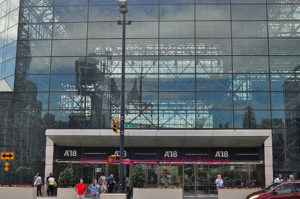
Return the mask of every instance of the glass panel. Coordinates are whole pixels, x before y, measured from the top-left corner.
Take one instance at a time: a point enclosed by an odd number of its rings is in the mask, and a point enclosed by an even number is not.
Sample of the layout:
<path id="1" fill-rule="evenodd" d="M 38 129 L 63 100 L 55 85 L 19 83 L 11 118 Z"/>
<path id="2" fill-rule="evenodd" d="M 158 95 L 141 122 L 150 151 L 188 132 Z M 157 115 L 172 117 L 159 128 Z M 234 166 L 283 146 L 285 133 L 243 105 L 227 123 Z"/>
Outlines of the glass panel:
<path id="1" fill-rule="evenodd" d="M 20 30 L 21 32 L 19 34 L 21 38 L 21 39 L 25 40 L 30 39 L 51 39 L 52 35 L 52 31 L 53 25 L 51 24 L 44 24 L 46 23 L 40 24 L 35 23 L 33 24 L 20 24 Z M 17 34 L 17 31 L 16 32 Z"/>
<path id="2" fill-rule="evenodd" d="M 21 22 L 26 23 L 31 23 L 48 22 L 52 22 L 53 20 L 53 7 L 27 7 L 25 8 L 21 8 L 22 16 L 20 19 Z"/>
<path id="3" fill-rule="evenodd" d="M 197 83 L 196 87 L 197 91 L 231 91 L 232 89 L 232 75 L 230 74 L 197 74 L 196 85 Z"/>
<path id="4" fill-rule="evenodd" d="M 217 4 L 215 5 L 196 5 L 196 20 L 230 20 L 230 6 L 228 5 L 221 5 Z"/>
<path id="5" fill-rule="evenodd" d="M 195 64 L 194 57 L 184 56 L 161 56 L 160 59 L 159 69 L 160 73 L 194 73 L 195 71 Z"/>
<path id="6" fill-rule="evenodd" d="M 231 73 L 232 71 L 232 66 L 231 57 L 227 56 L 197 56 L 196 59 L 196 72 L 199 73 Z"/>
<path id="7" fill-rule="evenodd" d="M 299 83 L 300 81 L 300 74 L 276 74 L 272 75 L 271 76 L 271 87 L 272 91 L 299 91 L 300 89 Z"/>
<path id="8" fill-rule="evenodd" d="M 300 23 L 296 21 L 271 21 L 267 24 L 269 24 L 269 36 L 272 37 L 278 37 L 283 38 L 294 37 L 292 38 L 298 37 L 299 39 L 300 35 L 300 28 L 299 30 Z"/>
<path id="9" fill-rule="evenodd" d="M 159 87 L 160 91 L 190 91 L 195 90 L 195 75 L 191 75 L 175 74 L 175 73 L 171 75 L 163 74 L 162 73 L 159 77 Z"/>
<path id="10" fill-rule="evenodd" d="M 76 67 L 77 63 L 85 66 L 86 64 L 85 58 L 79 57 L 53 57 L 52 60 L 51 73 L 54 74 L 72 74 L 76 73 Z M 80 64 L 81 63 L 83 64 Z"/>
<path id="11" fill-rule="evenodd" d="M 298 56 L 270 56 L 270 67 L 271 73 L 292 73 L 295 71 L 297 71 L 297 66 L 299 65 L 300 61 L 300 57 Z"/>
<path id="12" fill-rule="evenodd" d="M 271 127 L 270 118 L 270 111 L 261 111 L 253 110 L 253 108 L 252 107 L 248 107 L 243 111 L 234 111 L 235 128 L 245 128 L 245 129 L 249 128 L 253 129 L 257 128 L 258 129 L 262 128 L 262 129 Z"/>
<path id="13" fill-rule="evenodd" d="M 198 4 L 205 3 L 230 3 L 230 0 L 196 0 L 196 3 L 200 3 Z"/>
<path id="14" fill-rule="evenodd" d="M 158 38 L 158 22 L 133 22 L 132 24 L 126 27 L 126 37 L 129 38 Z M 118 34 L 121 35 L 121 31 L 119 31 Z"/>
<path id="15" fill-rule="evenodd" d="M 263 38 L 267 37 L 267 26 L 266 22 L 237 22 L 233 21 L 232 24 L 232 37 L 243 38 L 256 37 L 256 38 L 260 37 Z"/>
<path id="16" fill-rule="evenodd" d="M 131 10 L 127 13 L 127 16 L 128 20 L 139 21 L 158 21 L 158 5 L 150 5 L 144 6 L 146 5 L 132 5 L 127 9 Z M 161 9 L 163 9 L 162 6 Z"/>
<path id="17" fill-rule="evenodd" d="M 30 58 L 18 58 L 17 67 L 16 73 L 21 74 L 49 74 L 50 70 L 50 58 L 48 57 L 32 57 Z"/>
<path id="18" fill-rule="evenodd" d="M 22 91 L 20 92 L 29 91 L 37 92 L 40 91 L 48 91 L 49 89 L 49 75 L 26 75 L 24 78 L 24 75 L 16 75 L 15 86 L 15 91 Z"/>
<path id="19" fill-rule="evenodd" d="M 32 6 L 32 4 L 36 5 L 37 6 L 48 6 L 46 5 L 50 6 L 53 5 L 53 1 L 55 0 L 23 0 L 23 4 L 25 7 L 28 6 Z"/>
<path id="20" fill-rule="evenodd" d="M 195 47 L 194 39 L 160 39 L 160 54 L 163 55 L 194 55 L 195 53 L 194 45 Z"/>
<path id="21" fill-rule="evenodd" d="M 121 43 L 121 39 L 113 39 L 107 40 L 109 39 L 101 40 L 96 40 L 91 39 L 89 40 L 88 41 L 88 55 L 91 56 L 100 55 L 109 53 L 114 56 L 119 56 L 123 55 L 121 53 L 122 46 Z M 127 41 L 127 46 L 128 44 L 128 39 Z M 128 51 L 127 52 L 128 54 Z"/>
<path id="22" fill-rule="evenodd" d="M 116 6 L 90 6 L 89 9 L 89 21 L 113 21 L 115 24 L 117 20 L 117 19 L 121 19 L 121 14 L 118 7 Z M 98 2 L 99 3 L 100 3 L 99 0 L 97 0 Z M 92 4 L 92 2 L 89 3 Z M 101 2 L 103 2 L 102 0 Z M 131 9 L 130 7 L 129 9 Z M 117 4 L 117 1 L 116 2 Z"/>
<path id="23" fill-rule="evenodd" d="M 235 20 L 266 20 L 266 8 L 264 4 L 260 5 L 232 5 L 232 19 Z"/>
<path id="24" fill-rule="evenodd" d="M 233 59 L 233 69 L 234 73 L 267 73 L 269 69 L 268 65 L 268 57 L 266 56 L 234 56 Z"/>
<path id="25" fill-rule="evenodd" d="M 188 197 L 193 197 L 195 194 L 195 180 L 196 172 L 193 164 L 191 165 L 184 165 L 184 195 Z"/>
<path id="26" fill-rule="evenodd" d="M 87 21 L 88 7 L 86 6 L 63 6 L 61 7 L 54 7 L 54 22 L 85 22 Z"/>
<path id="27" fill-rule="evenodd" d="M 265 74 L 234 74 L 233 77 L 233 85 L 234 91 L 244 92 L 255 91 L 268 91 L 269 89 L 269 75 Z"/>
<path id="28" fill-rule="evenodd" d="M 102 22 L 100 23 L 89 23 L 88 32 L 88 38 L 121 38 L 122 36 L 122 26 L 119 25 L 115 22 Z"/>
<path id="29" fill-rule="evenodd" d="M 185 4 L 194 4 L 194 0 L 160 0 L 160 3 L 164 4 L 165 3 L 178 4 L 182 4 L 180 3 Z"/>
<path id="30" fill-rule="evenodd" d="M 194 38 L 194 23 L 192 22 L 161 22 L 160 25 L 160 38 Z"/>
<path id="31" fill-rule="evenodd" d="M 215 22 L 196 22 L 197 31 L 196 33 L 196 37 L 213 38 L 219 37 L 222 38 L 230 38 L 231 36 L 231 29 L 230 22 L 217 22 L 213 21 Z M 184 27 L 183 30 L 186 30 Z"/>
<path id="32" fill-rule="evenodd" d="M 52 55 L 55 56 L 85 56 L 86 54 L 86 40 L 53 40 L 53 48 Z"/>
<path id="33" fill-rule="evenodd" d="M 88 4 L 88 0 L 55 0 L 55 4 L 58 5 L 86 5 Z"/>
<path id="34" fill-rule="evenodd" d="M 156 39 L 127 39 L 126 44 L 126 54 L 129 55 L 135 55 L 139 56 L 146 55 L 157 55 L 158 53 L 158 40 Z"/>
<path id="35" fill-rule="evenodd" d="M 235 92 L 233 97 L 234 99 L 234 108 L 237 109 L 248 109 L 249 107 L 252 109 L 270 109 L 270 97 L 268 92 Z"/>
<path id="36" fill-rule="evenodd" d="M 271 95 L 272 105 L 272 109 L 288 109 L 290 108 L 285 106 L 288 105 L 284 102 L 285 98 L 284 100 L 284 94 L 285 96 L 284 92 L 272 92 Z"/>
<path id="37" fill-rule="evenodd" d="M 197 103 L 196 106 L 197 109 L 205 109 L 203 110 L 212 109 L 232 109 L 233 105 L 232 97 L 232 93 L 230 92 L 197 92 L 196 95 L 197 100 L 196 103 Z"/>
<path id="38" fill-rule="evenodd" d="M 283 93 L 284 97 L 284 108 L 287 109 L 293 110 L 300 109 L 299 104 L 300 97 L 299 92 L 285 92 Z"/>
<path id="39" fill-rule="evenodd" d="M 270 51 L 270 55 L 300 55 L 300 49 L 299 47 L 300 43 L 300 39 L 270 39 L 269 41 Z"/>
<path id="40" fill-rule="evenodd" d="M 17 52 L 18 56 L 50 56 L 51 52 L 51 41 L 49 40 L 31 40 L 29 41 L 20 41 L 18 47 Z"/>
<path id="41" fill-rule="evenodd" d="M 231 55 L 231 40 L 229 39 L 211 39 L 203 40 L 197 39 L 196 44 L 196 51 L 197 55 Z"/>
<path id="42" fill-rule="evenodd" d="M 235 3 L 247 3 L 245 4 L 254 3 L 264 3 L 267 1 L 265 0 L 233 0 L 230 2 Z"/>
<path id="43" fill-rule="evenodd" d="M 267 55 L 268 53 L 268 43 L 266 39 L 234 39 L 232 40 L 233 44 L 233 54 L 236 55 Z"/>
<path id="44" fill-rule="evenodd" d="M 87 24 L 85 23 L 55 23 L 54 26 L 53 38 L 56 39 L 75 39 L 86 38 L 87 32 Z"/>
<path id="45" fill-rule="evenodd" d="M 192 5 L 161 5 L 160 8 L 160 20 L 164 21 L 165 20 L 194 20 L 194 6 Z"/>
<path id="46" fill-rule="evenodd" d="M 268 8 L 268 19 L 271 20 L 299 20 L 300 18 L 299 11 L 300 13 L 300 5 L 296 5 L 296 4 L 294 5 L 269 5 Z"/>

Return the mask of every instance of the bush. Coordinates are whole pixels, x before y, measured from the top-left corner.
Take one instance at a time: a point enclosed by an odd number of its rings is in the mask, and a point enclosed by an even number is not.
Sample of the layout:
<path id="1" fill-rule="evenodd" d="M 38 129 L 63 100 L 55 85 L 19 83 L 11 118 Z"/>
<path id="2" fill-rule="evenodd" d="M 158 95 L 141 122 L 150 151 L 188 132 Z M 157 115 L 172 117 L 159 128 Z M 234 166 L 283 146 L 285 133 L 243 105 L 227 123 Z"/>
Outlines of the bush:
<path id="1" fill-rule="evenodd" d="M 68 166 L 66 169 L 59 174 L 58 182 L 58 186 L 62 188 L 72 187 L 74 184 L 74 170 L 72 168 L 68 168 Z"/>
<path id="2" fill-rule="evenodd" d="M 142 165 L 136 165 L 136 166 L 133 171 L 130 177 L 131 186 L 135 188 L 143 188 L 144 186 L 144 184 L 146 180 L 146 174 L 144 169 Z"/>

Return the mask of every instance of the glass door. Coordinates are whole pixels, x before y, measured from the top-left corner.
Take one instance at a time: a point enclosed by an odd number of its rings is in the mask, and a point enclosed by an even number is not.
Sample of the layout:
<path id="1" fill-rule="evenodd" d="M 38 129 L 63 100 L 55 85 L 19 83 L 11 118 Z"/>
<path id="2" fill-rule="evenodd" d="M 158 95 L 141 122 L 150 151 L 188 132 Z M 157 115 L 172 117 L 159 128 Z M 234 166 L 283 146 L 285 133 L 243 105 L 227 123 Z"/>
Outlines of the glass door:
<path id="1" fill-rule="evenodd" d="M 187 164 L 185 165 L 184 166 L 184 198 L 189 198 L 195 196 L 195 184 L 196 178 L 195 165 L 193 164 Z"/>

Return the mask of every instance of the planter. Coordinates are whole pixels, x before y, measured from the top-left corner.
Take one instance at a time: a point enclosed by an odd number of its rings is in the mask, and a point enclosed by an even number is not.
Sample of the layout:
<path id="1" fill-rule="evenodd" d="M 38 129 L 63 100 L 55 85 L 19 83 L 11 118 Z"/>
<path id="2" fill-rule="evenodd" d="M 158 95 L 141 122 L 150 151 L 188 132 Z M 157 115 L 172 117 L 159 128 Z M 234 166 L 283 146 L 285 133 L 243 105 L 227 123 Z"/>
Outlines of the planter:
<path id="1" fill-rule="evenodd" d="M 152 198 L 159 199 L 182 199 L 183 197 L 183 190 L 181 189 L 152 189 L 138 188 L 134 188 L 133 191 L 133 199 L 154 199 Z"/>
<path id="2" fill-rule="evenodd" d="M 126 194 L 100 194 L 100 199 L 126 199 Z"/>
<path id="3" fill-rule="evenodd" d="M 237 199 L 246 198 L 246 196 L 254 192 L 261 190 L 262 189 L 254 188 L 252 189 L 218 189 L 218 199 L 226 199 L 230 198 L 233 199 Z"/>
<path id="4" fill-rule="evenodd" d="M 57 191 L 57 199 L 72 199 L 76 198 L 76 193 L 74 189 L 75 188 L 58 188 Z"/>
<path id="5" fill-rule="evenodd" d="M 0 187 L 0 194 L 1 198 L 6 199 L 12 198 L 13 199 L 17 198 L 24 199 L 36 199 L 37 197 L 37 188 L 35 187 L 31 188 L 17 187 Z"/>

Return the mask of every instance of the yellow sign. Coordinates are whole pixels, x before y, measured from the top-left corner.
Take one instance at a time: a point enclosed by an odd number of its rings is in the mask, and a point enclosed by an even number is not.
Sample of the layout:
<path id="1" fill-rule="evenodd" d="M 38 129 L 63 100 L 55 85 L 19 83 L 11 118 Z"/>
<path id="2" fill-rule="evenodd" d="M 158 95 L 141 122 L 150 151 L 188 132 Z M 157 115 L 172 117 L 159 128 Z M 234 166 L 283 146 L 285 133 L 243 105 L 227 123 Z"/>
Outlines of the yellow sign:
<path id="1" fill-rule="evenodd" d="M 10 169 L 7 167 L 4 168 L 5 172 L 6 172 Z"/>
<path id="2" fill-rule="evenodd" d="M 12 160 L 14 160 L 14 152 L 1 152 L 1 159 Z"/>
<path id="3" fill-rule="evenodd" d="M 8 167 L 9 165 L 9 163 L 7 162 L 5 162 L 5 166 Z"/>

